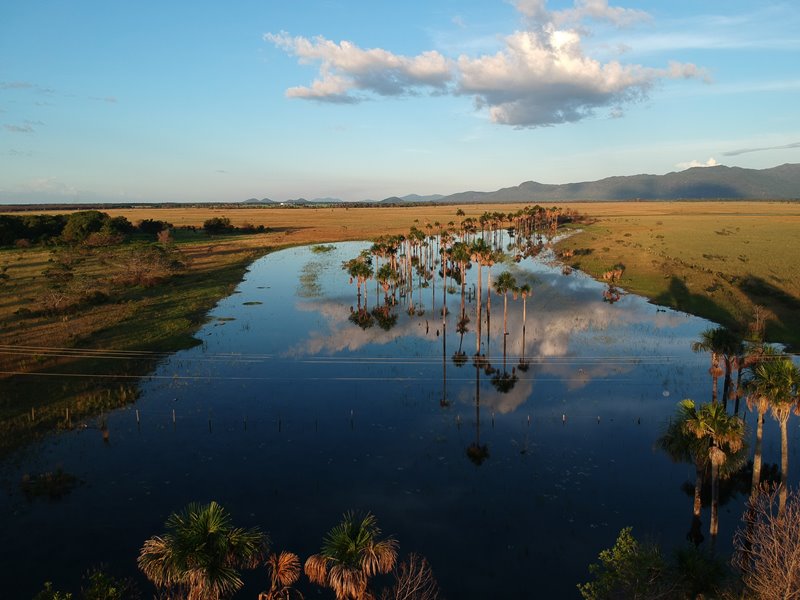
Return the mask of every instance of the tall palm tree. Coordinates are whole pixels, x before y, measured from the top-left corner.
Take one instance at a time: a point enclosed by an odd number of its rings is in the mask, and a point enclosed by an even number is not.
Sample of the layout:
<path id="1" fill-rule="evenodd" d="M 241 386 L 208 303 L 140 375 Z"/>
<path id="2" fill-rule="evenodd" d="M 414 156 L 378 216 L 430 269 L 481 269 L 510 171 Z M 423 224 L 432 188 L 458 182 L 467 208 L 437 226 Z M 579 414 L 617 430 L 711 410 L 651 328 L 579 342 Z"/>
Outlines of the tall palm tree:
<path id="1" fill-rule="evenodd" d="M 712 403 L 717 403 L 718 379 L 723 372 L 720 366 L 720 355 L 723 353 L 724 335 L 725 328 L 720 327 L 706 330 L 701 333 L 700 340 L 694 342 L 691 347 L 693 352 L 710 352 L 711 360 L 711 365 L 709 371 L 712 378 Z"/>
<path id="2" fill-rule="evenodd" d="M 753 377 L 748 386 L 755 398 L 755 404 L 759 414 L 756 451 L 760 476 L 761 431 L 763 426 L 763 416 L 768 406 L 774 419 L 779 423 L 781 434 L 781 488 L 779 500 L 779 516 L 784 512 L 787 496 L 788 458 L 788 439 L 787 424 L 792 408 L 797 407 L 800 388 L 800 372 L 788 357 L 773 356 L 759 363 L 753 370 Z M 754 485 L 758 484 L 756 477 L 756 460 L 754 457 Z M 748 406 L 751 401 L 748 395 Z"/>
<path id="3" fill-rule="evenodd" d="M 397 542 L 393 538 L 379 539 L 380 531 L 375 517 L 369 513 L 362 517 L 352 512 L 348 512 L 343 516 L 343 520 L 327 533 L 323 541 L 321 552 L 308 558 L 305 564 L 305 572 L 312 582 L 332 589 L 338 600 L 363 600 L 369 597 L 367 587 L 369 579 L 378 574 L 386 574 L 395 566 L 397 559 Z"/>
<path id="4" fill-rule="evenodd" d="M 517 289 L 517 285 L 515 277 L 508 271 L 503 271 L 498 277 L 495 283 L 495 290 L 498 295 L 502 295 L 504 298 L 504 315 L 503 326 L 504 336 L 508 336 L 507 323 L 507 300 L 509 292 L 513 292 L 516 297 Z"/>
<path id="5" fill-rule="evenodd" d="M 696 546 L 703 540 L 700 531 L 700 521 L 702 506 L 702 489 L 708 464 L 708 457 L 709 441 L 707 437 L 699 437 L 689 431 L 686 423 L 698 419 L 696 408 L 694 402 L 690 400 L 684 400 L 678 404 L 678 410 L 675 418 L 671 420 L 666 430 L 656 441 L 656 447 L 664 451 L 675 462 L 687 462 L 693 464 L 695 468 L 695 478 L 692 526 L 690 530 L 690 537 Z"/>
<path id="6" fill-rule="evenodd" d="M 707 439 L 709 443 L 708 448 L 708 458 L 711 465 L 711 512 L 710 533 L 713 545 L 718 533 L 718 519 L 720 467 L 728 460 L 729 456 L 737 455 L 744 446 L 745 429 L 743 421 L 736 416 L 728 415 L 723 406 L 718 403 L 703 404 L 699 409 L 695 409 L 693 400 L 684 400 L 689 417 L 685 423 L 686 432 L 693 434 L 699 439 Z"/>
<path id="7" fill-rule="evenodd" d="M 775 355 L 775 350 L 771 347 L 765 347 L 766 361 L 758 360 L 749 367 L 752 375 L 746 386 L 746 402 L 749 410 L 757 412 L 756 444 L 754 452 L 752 481 L 751 488 L 751 500 L 755 499 L 758 493 L 761 477 L 764 417 L 771 404 L 771 398 L 779 392 L 781 387 L 776 369 L 772 365 L 776 364 L 772 359 Z"/>
<path id="8" fill-rule="evenodd" d="M 206 505 L 191 503 L 181 511 L 170 515 L 166 522 L 167 532 L 161 536 L 155 536 L 145 541 L 138 558 L 138 566 L 155 585 L 185 597 L 189 600 L 219 600 L 230 597 L 243 586 L 238 570 L 244 568 L 254 568 L 260 563 L 267 545 L 267 537 L 258 528 L 246 529 L 232 527 L 230 516 L 223 507 L 213 501 Z"/>
<path id="9" fill-rule="evenodd" d="M 492 258 L 492 250 L 482 237 L 475 240 L 470 247 L 471 255 L 471 261 L 476 262 L 478 266 L 477 281 L 477 295 L 476 318 L 476 355 L 480 354 L 481 317 L 482 307 L 482 266 L 491 262 Z"/>

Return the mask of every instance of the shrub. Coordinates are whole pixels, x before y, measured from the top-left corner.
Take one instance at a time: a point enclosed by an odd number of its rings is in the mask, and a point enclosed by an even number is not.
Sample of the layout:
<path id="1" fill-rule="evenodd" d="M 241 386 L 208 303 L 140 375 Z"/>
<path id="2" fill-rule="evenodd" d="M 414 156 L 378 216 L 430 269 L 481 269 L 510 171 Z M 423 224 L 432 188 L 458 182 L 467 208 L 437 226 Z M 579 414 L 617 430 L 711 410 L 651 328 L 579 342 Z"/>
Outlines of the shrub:
<path id="1" fill-rule="evenodd" d="M 230 219 L 226 217 L 214 217 L 204 221 L 203 228 L 208 234 L 217 234 L 226 232 L 232 230 L 232 227 Z"/>
<path id="2" fill-rule="evenodd" d="M 145 219 L 138 222 L 137 227 L 140 232 L 143 233 L 155 235 L 165 229 L 171 229 L 173 224 L 164 221 L 149 219 Z"/>

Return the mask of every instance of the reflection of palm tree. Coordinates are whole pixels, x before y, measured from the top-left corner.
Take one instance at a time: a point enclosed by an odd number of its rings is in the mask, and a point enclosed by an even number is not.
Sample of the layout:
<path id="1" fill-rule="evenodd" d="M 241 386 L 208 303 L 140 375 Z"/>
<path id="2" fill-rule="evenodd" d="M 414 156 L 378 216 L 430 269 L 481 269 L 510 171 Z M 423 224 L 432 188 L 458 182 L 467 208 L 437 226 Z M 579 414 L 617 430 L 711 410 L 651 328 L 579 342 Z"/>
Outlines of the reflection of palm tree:
<path id="1" fill-rule="evenodd" d="M 257 529 L 242 529 L 233 527 L 228 513 L 216 501 L 206 505 L 190 504 L 180 512 L 171 514 L 166 523 L 167 533 L 162 536 L 156 536 L 145 541 L 138 559 L 139 568 L 157 586 L 186 597 L 190 600 L 217 599 L 230 597 L 244 585 L 237 570 L 241 568 L 255 568 L 262 558 L 267 538 Z"/>
<path id="2" fill-rule="evenodd" d="M 362 600 L 370 597 L 367 591 L 367 585 L 370 578 L 376 575 L 388 573 L 395 565 L 397 558 L 397 542 L 392 538 L 378 539 L 380 532 L 375 517 L 369 513 L 361 518 L 352 513 L 346 513 L 342 521 L 328 532 L 323 541 L 321 552 L 308 558 L 305 564 L 305 571 L 310 580 L 319 585 L 331 588 L 335 593 L 337 600 Z"/>
<path id="3" fill-rule="evenodd" d="M 779 506 L 779 514 L 783 513 L 787 497 L 788 457 L 788 442 L 787 423 L 792 407 L 798 403 L 798 393 L 800 386 L 800 373 L 789 358 L 775 356 L 759 363 L 753 370 L 753 378 L 749 385 L 751 396 L 755 396 L 759 417 L 756 452 L 758 461 L 759 475 L 761 463 L 761 438 L 763 415 L 769 405 L 773 418 L 779 423 L 781 432 L 781 486 Z M 756 479 L 756 460 L 754 457 L 754 484 L 759 483 Z M 748 396 L 748 405 L 752 404 Z"/>
<path id="4" fill-rule="evenodd" d="M 686 430 L 701 439 L 707 439 L 709 444 L 708 455 L 711 466 L 711 490 L 712 494 L 710 531 L 713 546 L 718 530 L 719 482 L 720 466 L 725 464 L 729 457 L 737 455 L 744 445 L 745 430 L 743 421 L 736 416 L 728 415 L 723 406 L 715 403 L 705 404 L 696 411 L 693 400 L 685 400 L 688 417 L 685 423 Z"/>
<path id="5" fill-rule="evenodd" d="M 476 418 L 476 434 L 475 441 L 468 446 L 466 452 L 467 456 L 476 466 L 480 466 L 489 456 L 489 452 L 488 445 L 480 443 L 480 375 L 481 369 L 488 365 L 488 361 L 480 355 L 476 355 L 473 359 L 473 364 L 476 370 L 476 391 L 475 396 Z"/>
<path id="6" fill-rule="evenodd" d="M 531 294 L 531 286 L 527 283 L 520 286 L 518 289 L 523 301 L 523 313 L 522 336 L 522 344 L 521 357 L 519 361 L 519 368 L 523 371 L 527 371 L 529 366 L 529 362 L 525 360 L 526 332 L 527 300 L 527 299 Z"/>

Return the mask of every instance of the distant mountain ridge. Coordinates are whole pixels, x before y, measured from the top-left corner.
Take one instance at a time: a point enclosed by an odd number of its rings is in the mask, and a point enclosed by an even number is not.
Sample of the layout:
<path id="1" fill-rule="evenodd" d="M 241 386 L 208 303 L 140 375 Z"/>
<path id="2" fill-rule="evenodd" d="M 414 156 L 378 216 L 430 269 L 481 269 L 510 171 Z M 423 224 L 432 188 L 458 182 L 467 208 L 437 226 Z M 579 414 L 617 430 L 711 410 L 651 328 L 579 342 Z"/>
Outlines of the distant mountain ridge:
<path id="1" fill-rule="evenodd" d="M 595 181 L 564 184 L 546 184 L 530 181 L 492 192 L 467 191 L 443 197 L 438 202 L 456 203 L 487 202 L 513 202 L 631 200 L 724 199 L 773 199 L 777 200 L 800 199 L 800 164 L 786 164 L 761 170 L 721 166 L 692 168 L 663 175 L 652 175 L 616 176 Z"/>
<path id="2" fill-rule="evenodd" d="M 615 176 L 593 181 L 562 184 L 545 184 L 533 181 L 527 181 L 515 186 L 487 192 L 468 191 L 447 195 L 435 194 L 427 195 L 409 194 L 401 197 L 393 196 L 376 201 L 369 199 L 361 200 L 360 203 L 389 205 L 433 202 L 458 204 L 469 203 L 488 203 L 638 200 L 722 200 L 726 199 L 755 200 L 800 200 L 800 164 L 787 164 L 759 170 L 724 166 L 696 167 L 663 175 L 642 174 L 630 176 Z M 308 200 L 304 198 L 291 199 L 280 202 L 267 198 L 246 200 L 244 204 L 271 204 L 298 205 L 346 203 L 338 198 L 325 197 Z"/>

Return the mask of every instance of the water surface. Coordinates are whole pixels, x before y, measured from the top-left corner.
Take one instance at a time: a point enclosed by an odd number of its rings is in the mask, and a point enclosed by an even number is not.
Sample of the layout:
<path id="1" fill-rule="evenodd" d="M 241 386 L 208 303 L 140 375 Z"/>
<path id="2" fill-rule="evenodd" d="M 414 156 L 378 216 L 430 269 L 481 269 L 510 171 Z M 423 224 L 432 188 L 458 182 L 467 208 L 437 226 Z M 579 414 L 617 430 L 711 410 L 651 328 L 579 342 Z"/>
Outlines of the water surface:
<path id="1" fill-rule="evenodd" d="M 489 329 L 483 324 L 481 351 L 497 373 L 473 366 L 475 303 L 468 303 L 469 330 L 461 339 L 455 329 L 461 300 L 456 283 L 447 297 L 447 325 L 441 320 L 442 284 L 414 291 L 415 315 L 408 316 L 406 296 L 391 312 L 398 317 L 392 328 L 361 328 L 348 318 L 357 306 L 356 289 L 339 266 L 367 245 L 348 242 L 323 255 L 298 247 L 257 260 L 235 293 L 218 304 L 197 336 L 202 344 L 169 357 L 142 383 L 140 400 L 107 416 L 108 443 L 93 419 L 76 430 L 52 436 L 9 459 L 2 467 L 4 524 L 0 560 L 12 578 L 9 597 L 31 597 L 47 579 L 74 588 L 87 567 L 105 561 L 114 573 L 138 576 L 135 560 L 144 539 L 161 532 L 167 515 L 191 501 L 218 500 L 241 526 L 259 525 L 269 532 L 274 547 L 307 556 L 318 551 L 323 534 L 349 509 L 372 510 L 385 532 L 399 539 L 402 555 L 414 551 L 427 556 L 447 598 L 578 597 L 574 584 L 588 579 L 587 567 L 625 526 L 670 548 L 682 545 L 691 520 L 691 500 L 680 487 L 695 476 L 691 466 L 674 464 L 652 447 L 681 398 L 709 399 L 708 355 L 691 353 L 690 345 L 711 322 L 659 308 L 629 294 L 613 305 L 602 300 L 604 286 L 576 272 L 566 277 L 544 257 L 492 268 L 493 275 L 510 268 L 520 281 L 532 281 L 523 353 L 521 299 L 509 301 L 505 363 L 503 357 L 503 298 L 493 294 Z M 46 472 L 61 467 L 83 482 L 61 501 L 26 500 L 18 485 L 23 474 Z M 719 547 L 725 552 L 741 515 L 741 497 L 722 508 Z M 765 462 L 779 462 L 779 429 L 770 419 L 765 428 Z M 244 598 L 268 587 L 265 570 L 248 574 Z M 369 308 L 383 301 L 383 291 L 371 280 L 366 291 Z M 510 391 L 500 391 L 491 379 L 504 373 L 517 379 Z M 792 422 L 790 463 L 797 465 L 798 431 Z M 451 360 L 460 343 L 467 360 L 461 367 Z M 530 363 L 527 372 L 517 368 L 523 357 Z"/>

